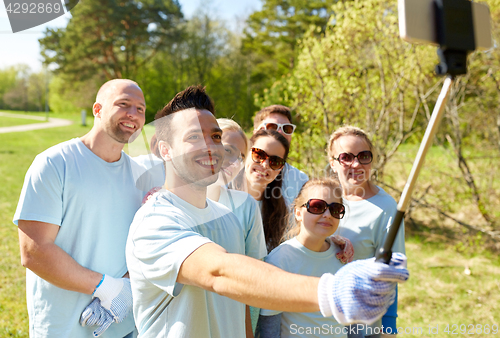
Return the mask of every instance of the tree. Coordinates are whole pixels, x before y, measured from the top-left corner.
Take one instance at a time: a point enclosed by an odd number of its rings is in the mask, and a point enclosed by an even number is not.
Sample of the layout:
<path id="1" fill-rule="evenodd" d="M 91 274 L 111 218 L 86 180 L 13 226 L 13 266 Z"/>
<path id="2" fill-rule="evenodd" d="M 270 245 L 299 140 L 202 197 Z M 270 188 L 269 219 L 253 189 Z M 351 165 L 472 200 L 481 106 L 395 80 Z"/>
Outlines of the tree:
<path id="1" fill-rule="evenodd" d="M 172 45 L 167 49 L 158 53 L 150 62 L 139 70 L 137 80 L 144 90 L 147 106 L 147 120 L 151 121 L 156 111 L 160 109 L 178 92 L 193 84 L 201 84 L 207 87 L 207 91 L 214 100 L 218 117 L 233 117 L 239 122 L 246 126 L 250 125 L 251 117 L 256 108 L 253 104 L 253 100 L 249 85 L 250 65 L 246 56 L 241 53 L 239 36 L 230 31 L 222 20 L 205 10 L 198 11 L 193 18 L 184 25 L 182 40 Z"/>
<path id="2" fill-rule="evenodd" d="M 304 165 L 324 165 L 324 150 L 330 133 L 338 126 L 345 124 L 354 124 L 363 128 L 373 135 L 379 155 L 374 167 L 382 175 L 385 164 L 395 153 L 400 145 L 427 122 L 428 118 L 425 114 L 426 102 L 436 94 L 435 82 L 430 80 L 435 60 L 433 50 L 425 47 L 413 47 L 399 38 L 397 28 L 397 12 L 394 4 L 378 0 L 340 2 L 331 7 L 336 14 L 331 19 L 332 24 L 321 38 L 317 36 L 317 31 L 311 29 L 301 43 L 297 64 L 292 74 L 273 86 L 260 100 L 259 105 L 268 105 L 280 100 L 294 109 L 304 129 L 298 138 L 303 138 L 302 147 L 293 155 Z M 308 170 L 321 170 L 313 167 Z"/>
<path id="3" fill-rule="evenodd" d="M 5 69 L 0 69 L 0 109 L 9 109 L 8 104 L 4 100 L 4 95 L 15 87 L 17 82 L 17 73 L 16 67 L 12 66 Z"/>
<path id="4" fill-rule="evenodd" d="M 251 56 L 252 68 L 251 78 L 257 92 L 264 88 L 269 87 L 275 80 L 291 71 L 294 67 L 296 62 L 297 48 L 299 41 L 312 26 L 320 33 L 325 31 L 330 17 L 333 13 L 332 6 L 337 0 L 264 0 L 262 10 L 253 13 L 247 20 L 247 27 L 244 32 L 245 36 L 242 45 L 243 51 Z"/>
<path id="5" fill-rule="evenodd" d="M 293 161 L 314 176 L 322 174 L 327 162 L 324 151 L 330 133 L 343 124 L 354 124 L 371 133 L 379 158 L 372 166 L 377 170 L 379 182 L 387 182 L 388 174 L 383 175 L 385 167 L 396 155 L 404 143 L 419 142 L 427 125 L 443 80 L 435 76 L 433 69 L 438 61 L 434 47 L 410 45 L 398 37 L 397 11 L 394 3 L 381 0 L 354 0 L 339 3 L 333 6 L 335 14 L 324 36 L 319 37 L 312 31 L 303 39 L 293 72 L 276 82 L 256 100 L 257 106 L 281 103 L 291 106 L 299 123 L 299 133 L 294 136 L 295 149 L 290 153 Z M 426 160 L 426 167 L 421 176 L 427 175 L 416 188 L 414 195 L 427 208 L 437 209 L 440 218 L 443 214 L 459 224 L 491 236 L 498 228 L 500 217 L 498 210 L 499 187 L 491 173 L 499 164 L 497 152 L 499 136 L 500 60 L 498 48 L 485 52 L 476 52 L 469 56 L 469 74 L 456 79 L 443 122 L 439 129 L 436 142 L 439 146 L 440 161 L 432 166 Z M 500 13 L 500 0 L 489 1 L 494 25 L 494 38 L 500 34 L 497 24 Z M 447 213 L 462 215 L 449 217 Z M 403 171 L 405 179 L 409 172 Z"/>
<path id="6" fill-rule="evenodd" d="M 48 81 L 47 77 L 48 75 L 46 71 L 42 71 L 34 74 L 28 66 L 22 64 L 9 68 L 6 72 L 4 87 L 4 92 L 1 96 L 3 103 L 3 108 L 9 109 L 29 111 L 42 111 L 45 109 L 46 95 Z"/>
<path id="7" fill-rule="evenodd" d="M 44 38 L 40 39 L 41 53 L 46 64 L 56 63 L 56 72 L 63 73 L 72 80 L 84 81 L 91 78 L 97 74 L 102 74 L 106 79 L 121 78 L 134 78 L 139 68 L 146 64 L 157 52 L 173 41 L 179 38 L 178 23 L 183 19 L 177 0 L 147 0 L 143 1 L 125 0 L 87 0 L 82 2 L 72 10 L 72 17 L 65 28 L 51 29 L 46 29 Z"/>

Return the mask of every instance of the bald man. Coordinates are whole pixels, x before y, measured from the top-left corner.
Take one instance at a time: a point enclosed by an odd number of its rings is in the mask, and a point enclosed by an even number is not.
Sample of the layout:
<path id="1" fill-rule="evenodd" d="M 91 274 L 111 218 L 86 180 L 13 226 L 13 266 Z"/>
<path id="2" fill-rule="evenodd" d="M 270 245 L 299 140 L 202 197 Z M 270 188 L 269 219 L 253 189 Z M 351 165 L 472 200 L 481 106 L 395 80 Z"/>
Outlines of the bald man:
<path id="1" fill-rule="evenodd" d="M 135 328 L 132 314 L 128 315 L 132 304 L 128 276 L 125 258 L 125 246 L 130 224 L 141 203 L 143 193 L 136 188 L 132 173 L 132 161 L 122 150 L 133 134 L 144 126 L 146 106 L 143 94 L 137 83 L 129 80 L 111 80 L 104 84 L 99 91 L 93 106 L 94 126 L 85 136 L 55 145 L 37 156 L 27 172 L 13 222 L 18 226 L 22 266 L 26 267 L 26 287 L 30 337 L 69 337 L 74 338 L 98 336 L 107 337 L 128 337 Z"/>

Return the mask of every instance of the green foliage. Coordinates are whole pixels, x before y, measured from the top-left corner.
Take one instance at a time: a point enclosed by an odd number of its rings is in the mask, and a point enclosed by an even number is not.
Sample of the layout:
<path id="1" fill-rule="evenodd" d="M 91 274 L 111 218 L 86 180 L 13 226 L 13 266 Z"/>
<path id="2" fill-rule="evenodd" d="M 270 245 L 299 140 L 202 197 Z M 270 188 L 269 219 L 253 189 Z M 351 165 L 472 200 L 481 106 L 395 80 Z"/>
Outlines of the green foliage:
<path id="1" fill-rule="evenodd" d="M 56 63 L 58 67 L 57 71 L 63 73 L 72 79 L 81 81 L 89 79 L 99 73 L 107 79 L 120 78 L 135 78 L 138 69 L 160 50 L 179 38 L 178 23 L 182 17 L 178 2 L 174 0 L 148 0 L 144 1 L 124 0 L 108 0 L 104 1 L 92 0 L 81 1 L 72 11 L 72 17 L 65 28 L 46 29 L 44 38 L 40 39 L 41 52 L 46 64 Z"/>
<path id="2" fill-rule="evenodd" d="M 366 130 L 371 136 L 379 156 L 373 165 L 379 180 L 386 180 L 385 167 L 395 157 L 403 143 L 419 143 L 430 118 L 443 80 L 434 76 L 433 70 L 438 60 L 434 47 L 407 44 L 399 38 L 396 3 L 379 0 L 357 0 L 336 3 L 333 7 L 334 14 L 324 35 L 318 37 L 312 28 L 301 42 L 296 65 L 290 75 L 284 76 L 255 100 L 258 107 L 276 103 L 286 104 L 292 108 L 299 124 L 298 132 L 294 136 L 291 158 L 293 163 L 313 176 L 323 175 L 327 164 L 325 150 L 329 136 L 337 128 L 345 124 L 356 125 Z M 455 80 L 446 113 L 435 141 L 444 147 L 448 163 L 437 162 L 430 170 L 436 174 L 427 180 L 420 178 L 419 182 L 432 183 L 432 189 L 426 192 L 420 184 L 414 195 L 427 194 L 426 199 L 443 210 L 474 224 L 493 229 L 499 225 L 498 210 L 500 199 L 487 163 L 494 168 L 497 164 L 496 155 L 500 149 L 500 115 L 497 109 L 500 95 L 500 55 L 497 48 L 485 52 L 477 52 L 469 56 L 469 73 Z M 497 0 L 490 2 L 494 26 L 494 36 L 498 36 L 500 12 Z M 411 157 L 402 179 L 393 183 L 401 191 L 413 161 Z M 483 161 L 476 161 L 473 157 L 482 156 L 467 151 L 471 146 L 485 154 Z M 453 168 L 453 176 L 441 178 L 444 172 L 442 165 Z M 471 217 L 464 217 L 460 209 L 466 204 Z M 426 167 L 432 167 L 427 160 Z"/>
<path id="3" fill-rule="evenodd" d="M 262 10 L 252 13 L 248 19 L 242 49 L 251 56 L 252 68 L 251 79 L 256 92 L 260 92 L 281 76 L 286 74 L 294 68 L 296 59 L 298 42 L 311 27 L 317 28 L 320 33 L 326 29 L 332 11 L 331 6 L 337 1 L 331 0 L 267 0 L 263 2 Z"/>
<path id="4" fill-rule="evenodd" d="M 268 102 L 278 95 L 296 111 L 305 131 L 296 138 L 301 148 L 304 143 L 310 150 L 300 148 L 299 154 L 309 154 L 301 158 L 301 163 L 315 166 L 315 170 L 320 170 L 325 163 L 324 151 L 330 133 L 342 124 L 352 124 L 360 126 L 372 134 L 378 147 L 379 160 L 374 167 L 382 171 L 385 164 L 403 142 L 426 123 L 427 119 L 421 106 L 423 101 L 433 97 L 431 70 L 434 65 L 433 50 L 425 47 L 414 47 L 404 42 L 399 38 L 397 28 L 397 14 L 395 3 L 378 0 L 339 2 L 332 6 L 334 14 L 324 35 L 317 37 L 318 29 L 310 29 L 300 44 L 300 52 L 297 63 L 291 75 L 283 78 L 271 88 L 271 93 L 264 94 L 264 99 L 258 99 L 257 102 Z"/>
<path id="5" fill-rule="evenodd" d="M 204 12 L 199 12 L 183 27 L 184 39 L 167 50 L 159 52 L 151 61 L 139 70 L 137 80 L 143 89 L 148 107 L 147 112 L 147 118 L 148 122 L 152 120 L 156 112 L 160 109 L 178 92 L 193 84 L 201 84 L 206 86 L 208 94 L 215 100 L 217 116 L 222 117 L 233 117 L 244 126 L 249 124 L 252 115 L 255 110 L 248 83 L 249 65 L 246 57 L 241 54 L 239 47 L 240 43 L 237 37 L 221 22 L 208 13 Z"/>
<path id="6" fill-rule="evenodd" d="M 47 77 L 50 75 L 44 70 L 34 74 L 27 65 L 19 64 L 0 71 L 0 109 L 14 109 L 27 111 L 32 110 L 45 111 L 46 92 L 49 79 Z"/>
<path id="7" fill-rule="evenodd" d="M 4 109 L 8 108 L 4 101 L 4 94 L 6 93 L 16 86 L 17 71 L 15 67 L 11 67 L 4 69 L 0 69 L 0 108 Z"/>

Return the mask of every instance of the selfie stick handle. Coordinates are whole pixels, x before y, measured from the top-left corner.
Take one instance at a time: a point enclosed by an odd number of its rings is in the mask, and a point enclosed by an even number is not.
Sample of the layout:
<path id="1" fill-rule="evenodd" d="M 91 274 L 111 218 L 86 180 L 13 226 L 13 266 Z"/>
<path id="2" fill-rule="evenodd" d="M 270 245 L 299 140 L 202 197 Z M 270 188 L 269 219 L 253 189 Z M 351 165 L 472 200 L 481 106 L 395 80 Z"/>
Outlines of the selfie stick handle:
<path id="1" fill-rule="evenodd" d="M 397 212 L 394 218 L 384 244 L 382 248 L 376 253 L 376 261 L 389 264 L 392 254 L 392 247 L 401 224 L 404 218 L 405 212 L 410 202 L 412 193 L 418 176 L 428 150 L 432 144 L 433 139 L 437 131 L 447 103 L 453 82 L 452 76 L 447 76 L 444 82 L 442 89 L 435 106 L 421 144 L 408 179 L 401 196 L 397 208 Z"/>

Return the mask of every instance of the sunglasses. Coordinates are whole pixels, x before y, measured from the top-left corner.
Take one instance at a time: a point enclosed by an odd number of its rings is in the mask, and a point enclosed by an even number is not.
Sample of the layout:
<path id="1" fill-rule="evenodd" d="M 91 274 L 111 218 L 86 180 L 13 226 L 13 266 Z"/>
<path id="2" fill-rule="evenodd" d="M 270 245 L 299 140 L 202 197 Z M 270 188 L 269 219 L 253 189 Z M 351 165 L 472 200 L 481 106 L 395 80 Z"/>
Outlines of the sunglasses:
<path id="1" fill-rule="evenodd" d="M 329 204 L 325 201 L 320 199 L 310 199 L 301 207 L 306 207 L 307 211 L 312 214 L 322 214 L 328 209 L 329 209 L 331 216 L 338 219 L 342 219 L 345 214 L 345 208 L 343 204 L 335 202 Z"/>
<path id="2" fill-rule="evenodd" d="M 289 135 L 293 134 L 294 131 L 296 127 L 296 125 L 289 123 L 282 124 L 278 123 L 265 122 L 261 124 L 265 130 L 274 130 L 279 132 L 280 128 L 282 130 L 284 134 Z"/>
<path id="3" fill-rule="evenodd" d="M 371 163 L 373 159 L 373 155 L 371 151 L 363 151 L 355 155 L 351 153 L 342 153 L 338 155 L 338 158 L 333 157 L 333 159 L 339 161 L 339 163 L 346 165 L 351 165 L 354 161 L 355 158 L 357 158 L 360 164 L 366 165 L 367 164 Z"/>
<path id="4" fill-rule="evenodd" d="M 276 170 L 281 169 L 284 165 L 286 161 L 282 158 L 278 156 L 272 155 L 274 156 L 269 156 L 264 150 L 257 148 L 251 148 L 252 160 L 256 163 L 262 163 L 268 159 L 269 159 L 269 167 L 274 170 Z"/>

